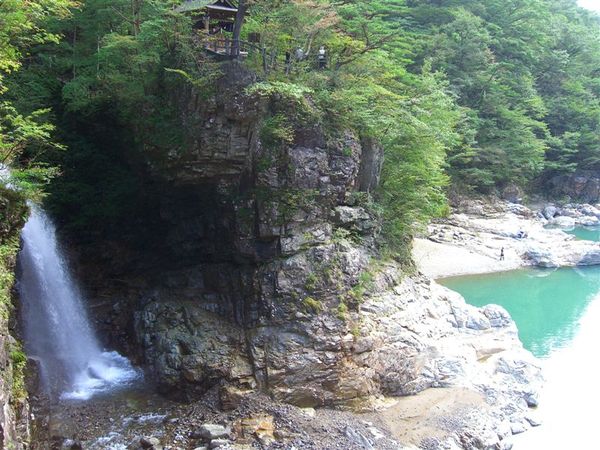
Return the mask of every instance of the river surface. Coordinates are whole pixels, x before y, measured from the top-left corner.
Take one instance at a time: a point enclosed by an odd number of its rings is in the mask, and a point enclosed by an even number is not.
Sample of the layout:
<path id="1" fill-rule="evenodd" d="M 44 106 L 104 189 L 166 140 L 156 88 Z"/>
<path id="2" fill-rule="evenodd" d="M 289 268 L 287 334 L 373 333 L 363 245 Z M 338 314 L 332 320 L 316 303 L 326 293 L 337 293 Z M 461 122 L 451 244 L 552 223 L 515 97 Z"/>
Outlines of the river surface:
<path id="1" fill-rule="evenodd" d="M 444 285 L 462 294 L 469 303 L 479 307 L 493 302 L 507 309 L 517 324 L 520 337 L 525 347 L 541 359 L 544 377 L 546 381 L 537 414 L 543 421 L 543 426 L 531 430 L 515 439 L 515 450 L 589 449 L 597 447 L 597 406 L 600 402 L 600 387 L 597 381 L 600 365 L 599 351 L 600 339 L 600 266 L 590 267 L 554 269 L 526 269 L 493 274 L 449 278 L 439 281 Z M 573 234 L 582 239 L 600 240 L 600 230 L 587 228 L 574 230 Z"/>

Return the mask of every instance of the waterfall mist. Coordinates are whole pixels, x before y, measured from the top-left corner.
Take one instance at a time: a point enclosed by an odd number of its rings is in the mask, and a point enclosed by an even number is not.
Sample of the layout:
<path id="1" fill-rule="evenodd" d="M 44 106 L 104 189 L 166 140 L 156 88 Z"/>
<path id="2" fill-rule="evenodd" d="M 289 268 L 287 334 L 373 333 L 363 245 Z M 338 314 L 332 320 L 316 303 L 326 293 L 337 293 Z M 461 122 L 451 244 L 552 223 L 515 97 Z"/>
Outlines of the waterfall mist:
<path id="1" fill-rule="evenodd" d="M 22 232 L 23 246 L 19 256 L 20 271 L 18 285 L 21 302 L 25 347 L 29 356 L 38 358 L 41 366 L 41 380 L 48 393 L 66 398 L 87 399 L 96 393 L 127 384 L 140 376 L 140 372 L 133 368 L 127 359 L 115 352 L 103 351 L 88 318 L 80 292 L 70 273 L 57 241 L 55 228 L 49 217 L 40 209 L 32 206 L 31 215 Z"/>

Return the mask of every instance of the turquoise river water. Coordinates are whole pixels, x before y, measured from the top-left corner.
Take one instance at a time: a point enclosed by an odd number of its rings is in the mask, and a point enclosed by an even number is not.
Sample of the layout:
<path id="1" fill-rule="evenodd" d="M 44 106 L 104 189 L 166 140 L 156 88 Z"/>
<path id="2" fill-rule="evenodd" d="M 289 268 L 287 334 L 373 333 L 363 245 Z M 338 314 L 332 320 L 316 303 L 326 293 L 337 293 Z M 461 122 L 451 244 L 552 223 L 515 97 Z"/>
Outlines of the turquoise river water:
<path id="1" fill-rule="evenodd" d="M 520 337 L 525 347 L 541 359 L 545 381 L 538 413 L 544 424 L 516 438 L 514 450 L 589 449 L 600 448 L 597 439 L 598 416 L 597 409 L 600 404 L 600 386 L 597 382 L 600 366 L 600 266 L 578 268 L 548 269 L 526 269 L 493 274 L 457 277 L 438 280 L 444 285 L 462 294 L 469 303 L 479 307 L 493 302 L 507 309 L 517 324 Z M 572 231 L 578 238 L 600 241 L 600 230 L 587 228 Z"/>

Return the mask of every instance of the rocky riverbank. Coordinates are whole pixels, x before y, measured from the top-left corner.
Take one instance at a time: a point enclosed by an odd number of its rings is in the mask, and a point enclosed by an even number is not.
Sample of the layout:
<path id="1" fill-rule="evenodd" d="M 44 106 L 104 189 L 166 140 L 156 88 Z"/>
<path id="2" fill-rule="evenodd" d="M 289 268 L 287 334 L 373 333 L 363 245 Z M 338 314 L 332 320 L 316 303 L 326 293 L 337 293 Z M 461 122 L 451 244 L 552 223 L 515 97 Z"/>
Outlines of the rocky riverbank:
<path id="1" fill-rule="evenodd" d="M 522 205 L 499 201 L 481 201 L 469 201 L 459 205 L 448 218 L 430 225 L 425 236 L 415 240 L 413 256 L 420 270 L 428 276 L 435 278 L 458 275 L 484 273 L 514 269 L 525 266 L 554 267 L 600 264 L 600 243 L 579 240 L 563 231 L 579 226 L 591 226 L 599 224 L 600 211 L 595 205 L 569 204 L 560 207 L 550 204 L 542 205 L 530 209 Z M 504 259 L 500 256 L 503 248 Z"/>
<path id="2" fill-rule="evenodd" d="M 333 365 L 328 369 L 332 382 L 338 375 L 338 389 L 365 389 L 376 384 L 382 387 L 369 397 L 357 397 L 353 405 L 342 410 L 293 406 L 275 401 L 253 389 L 236 388 L 225 381 L 191 404 L 177 404 L 153 395 L 139 399 L 120 393 L 116 399 L 96 399 L 93 404 L 62 404 L 55 408 L 50 430 L 57 448 L 78 448 L 151 449 L 248 448 L 279 449 L 507 449 L 511 448 L 511 436 L 539 424 L 534 411 L 541 379 L 537 361 L 520 344 L 514 322 L 502 308 L 494 306 L 479 309 L 466 304 L 459 295 L 421 276 L 391 280 L 396 271 L 388 265 L 375 277 L 370 293 L 362 304 L 360 324 L 354 336 L 342 337 L 341 352 L 345 355 L 347 372 Z M 308 347 L 293 356 L 301 367 L 325 367 L 326 358 L 336 359 L 336 349 L 330 345 L 328 349 Z M 222 431 L 212 436 L 201 430 L 212 425 Z M 333 335 L 323 334 L 322 344 L 334 339 Z M 289 386 L 289 392 L 293 393 L 304 386 Z"/>

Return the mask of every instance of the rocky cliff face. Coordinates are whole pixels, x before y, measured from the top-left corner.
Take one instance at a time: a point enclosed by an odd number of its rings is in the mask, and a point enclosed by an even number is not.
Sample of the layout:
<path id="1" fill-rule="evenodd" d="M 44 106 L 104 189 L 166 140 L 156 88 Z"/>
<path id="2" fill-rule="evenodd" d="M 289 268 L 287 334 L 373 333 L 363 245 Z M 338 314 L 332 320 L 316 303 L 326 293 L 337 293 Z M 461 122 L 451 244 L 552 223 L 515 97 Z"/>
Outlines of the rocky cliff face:
<path id="1" fill-rule="evenodd" d="M 223 379 L 247 387 L 259 387 L 293 403 L 311 405 L 340 403 L 376 390 L 373 386 L 340 387 L 338 370 L 347 365 L 345 349 L 353 339 L 351 329 L 359 327 L 350 317 L 357 312 L 365 289 L 379 223 L 367 194 L 378 182 L 381 148 L 350 130 L 331 132 L 309 98 L 263 88 L 247 91 L 248 76 L 233 65 L 226 74 L 226 80 L 217 85 L 217 93 L 206 101 L 191 89 L 180 93 L 178 97 L 186 139 L 180 149 L 146 149 L 146 176 L 161 187 L 156 190 L 156 221 L 161 232 L 146 256 L 127 251 L 124 243 L 101 244 L 106 264 L 101 279 L 117 279 L 127 287 L 111 290 L 126 297 L 114 305 L 113 314 L 118 319 L 133 318 L 120 323 L 123 341 L 134 335 L 136 351 L 146 364 L 150 364 L 162 387 L 191 397 Z M 99 280 L 97 297 L 107 295 Z M 299 355 L 316 346 L 314 354 Z M 120 260 L 113 264 L 116 251 Z"/>
<path id="2" fill-rule="evenodd" d="M 563 198 L 572 201 L 577 201 L 589 203 L 596 203 L 600 202 L 600 173 L 597 171 L 579 171 L 573 174 L 557 176 L 549 180 L 548 185 L 550 193 L 553 198 Z"/>
<path id="3" fill-rule="evenodd" d="M 14 276 L 17 252 L 19 248 L 19 236 L 25 220 L 27 209 L 22 198 L 10 191 L 2 189 L 0 193 L 0 448 L 9 448 L 17 450 L 26 448 L 29 441 L 29 409 L 24 382 L 24 374 L 26 358 L 12 328 L 14 316 L 13 295 Z"/>
<path id="4" fill-rule="evenodd" d="M 381 395 L 411 395 L 430 387 L 467 386 L 484 393 L 489 402 L 499 405 L 484 426 L 493 430 L 526 423 L 527 405 L 535 404 L 535 389 L 529 384 L 540 372 L 519 345 L 514 325 L 505 312 L 495 307 L 480 311 L 465 305 L 463 300 L 424 279 L 404 277 L 395 265 L 375 258 L 379 221 L 368 194 L 378 183 L 383 153 L 374 141 L 361 138 L 354 130 L 337 128 L 311 103 L 310 96 L 259 84 L 247 89 L 252 78 L 235 66 L 229 67 L 214 96 L 206 100 L 191 89 L 179 92 L 177 100 L 186 137 L 179 148 L 145 148 L 145 176 L 154 185 L 155 215 L 151 230 L 140 229 L 140 234 L 149 236 L 147 249 L 132 249 L 127 242 L 102 242 L 82 250 L 79 261 L 101 323 L 116 344 L 149 368 L 164 392 L 191 399 L 217 384 L 226 384 L 236 392 L 258 389 L 280 400 L 302 406 L 339 406 L 368 409 Z M 505 439 L 507 432 L 490 431 L 492 446 Z"/>

